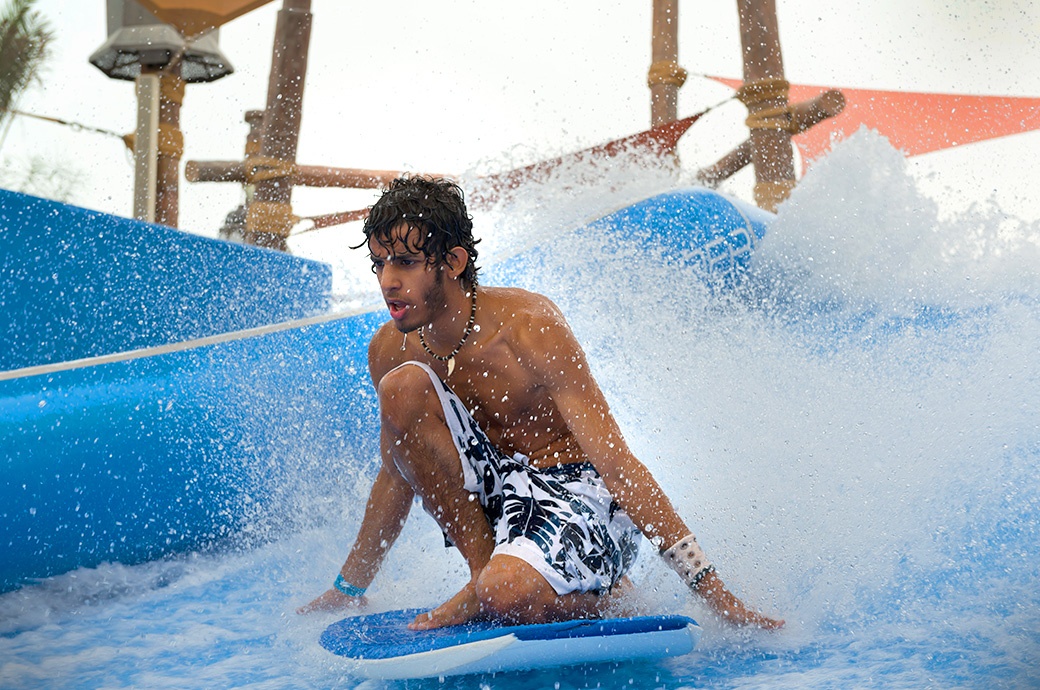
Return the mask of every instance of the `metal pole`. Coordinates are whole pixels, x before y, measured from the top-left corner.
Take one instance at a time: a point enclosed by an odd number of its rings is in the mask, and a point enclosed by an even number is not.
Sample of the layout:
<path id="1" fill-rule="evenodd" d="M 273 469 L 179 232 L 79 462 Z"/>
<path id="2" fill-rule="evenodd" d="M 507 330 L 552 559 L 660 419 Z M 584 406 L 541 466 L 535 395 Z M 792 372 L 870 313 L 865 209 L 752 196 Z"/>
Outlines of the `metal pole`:
<path id="1" fill-rule="evenodd" d="M 143 72 L 136 80 L 136 92 L 138 105 L 137 122 L 134 143 L 135 176 L 134 199 L 134 218 L 149 222 L 155 222 L 159 111 L 160 79 L 158 74 Z"/>

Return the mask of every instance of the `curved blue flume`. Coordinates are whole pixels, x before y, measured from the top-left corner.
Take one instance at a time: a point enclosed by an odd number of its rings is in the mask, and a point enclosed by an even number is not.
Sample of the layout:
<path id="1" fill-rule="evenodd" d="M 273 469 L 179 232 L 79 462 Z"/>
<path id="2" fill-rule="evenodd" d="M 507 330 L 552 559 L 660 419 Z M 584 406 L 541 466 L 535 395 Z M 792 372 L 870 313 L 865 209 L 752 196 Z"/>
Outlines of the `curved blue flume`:
<path id="1" fill-rule="evenodd" d="M 773 215 L 758 208 L 709 190 L 698 188 L 688 188 L 660 194 L 630 205 L 580 227 L 567 235 L 602 240 L 605 249 L 613 247 L 622 252 L 635 246 L 641 254 L 658 254 L 657 259 L 697 267 L 709 285 L 726 287 L 746 267 L 757 244 L 764 236 Z M 547 256 L 569 240 L 561 237 L 554 242 L 530 248 L 514 259 L 488 268 L 491 284 L 524 283 L 529 276 L 542 270 Z"/>
<path id="2" fill-rule="evenodd" d="M 618 233 L 645 246 L 658 247 L 663 260 L 700 267 L 708 276 L 725 281 L 731 280 L 738 270 L 747 266 L 757 242 L 764 237 L 766 226 L 773 216 L 755 207 L 736 203 L 726 197 L 703 190 L 684 190 L 659 195 L 632 205 L 590 224 L 584 232 Z"/>
<path id="3" fill-rule="evenodd" d="M 0 540 L 0 591 L 10 590 L 29 580 L 107 561 L 135 563 L 172 553 L 222 543 L 231 538 L 251 538 L 294 518 L 282 500 L 296 483 L 330 481 L 367 470 L 377 460 L 376 403 L 366 364 L 367 342 L 386 316 L 382 309 L 355 315 L 304 320 L 169 347 L 67 363 L 50 368 L 0 372 Z M 575 232 L 648 242 L 661 258 L 704 267 L 704 277 L 714 285 L 727 286 L 764 233 L 769 215 L 701 188 L 657 195 L 581 227 Z M 555 244 L 534 247 L 487 271 L 489 284 L 510 284 L 535 271 Z"/>
<path id="4" fill-rule="evenodd" d="M 367 378 L 366 343 L 383 316 L 374 313 L 167 353 L 0 382 L 0 446 L 5 449 L 0 495 L 1 544 L 6 555 L 0 562 L 0 582 L 5 591 L 29 579 L 108 561 L 136 563 L 176 551 L 202 547 L 232 536 L 273 508 L 270 491 L 304 469 L 297 464 L 304 455 L 328 458 L 326 465 L 306 468 L 307 473 L 333 472 L 344 457 L 375 457 L 374 434 L 367 423 L 375 415 L 375 401 Z"/>
<path id="5" fill-rule="evenodd" d="M 202 237 L 159 225 L 144 223 L 0 189 L 0 372 L 160 345 L 314 315 L 328 310 L 332 271 L 326 265 L 280 252 Z"/>

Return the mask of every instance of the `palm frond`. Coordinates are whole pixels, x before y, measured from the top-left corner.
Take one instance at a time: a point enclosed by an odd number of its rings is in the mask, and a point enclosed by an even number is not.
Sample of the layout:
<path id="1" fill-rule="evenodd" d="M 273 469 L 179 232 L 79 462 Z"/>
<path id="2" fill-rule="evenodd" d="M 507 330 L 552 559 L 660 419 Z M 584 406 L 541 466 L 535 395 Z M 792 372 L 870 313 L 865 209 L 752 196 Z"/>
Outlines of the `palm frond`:
<path id="1" fill-rule="evenodd" d="M 0 12 L 0 124 L 9 115 L 8 110 L 23 91 L 38 79 L 41 66 L 50 53 L 49 46 L 54 37 L 44 17 L 33 8 L 37 0 L 11 0 Z"/>

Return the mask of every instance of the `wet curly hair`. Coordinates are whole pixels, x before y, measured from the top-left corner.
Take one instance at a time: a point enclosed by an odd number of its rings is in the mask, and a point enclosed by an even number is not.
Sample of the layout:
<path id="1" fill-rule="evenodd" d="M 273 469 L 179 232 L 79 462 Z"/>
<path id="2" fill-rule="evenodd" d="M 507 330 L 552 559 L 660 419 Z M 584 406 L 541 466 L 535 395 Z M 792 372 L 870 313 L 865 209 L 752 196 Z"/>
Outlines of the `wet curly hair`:
<path id="1" fill-rule="evenodd" d="M 408 227 L 403 239 L 410 248 L 422 252 L 432 265 L 446 265 L 449 251 L 460 246 L 468 252 L 469 260 L 461 276 L 465 286 L 476 286 L 478 269 L 475 262 L 478 255 L 475 245 L 479 242 L 472 235 L 473 222 L 467 211 L 463 190 L 456 184 L 446 179 L 421 176 L 405 176 L 393 180 L 377 202 L 372 207 L 364 224 L 365 242 L 354 248 L 365 247 L 372 240 L 388 251 L 392 251 L 395 237 L 394 229 L 403 224 Z"/>

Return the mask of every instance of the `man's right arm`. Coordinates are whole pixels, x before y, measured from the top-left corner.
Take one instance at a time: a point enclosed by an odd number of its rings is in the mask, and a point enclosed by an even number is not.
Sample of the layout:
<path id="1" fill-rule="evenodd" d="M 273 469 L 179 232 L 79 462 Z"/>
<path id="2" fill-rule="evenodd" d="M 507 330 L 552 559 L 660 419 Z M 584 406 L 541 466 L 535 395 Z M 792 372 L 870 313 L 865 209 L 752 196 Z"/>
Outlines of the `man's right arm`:
<path id="1" fill-rule="evenodd" d="M 375 577 L 387 552 L 399 536 L 410 510 L 414 492 L 395 466 L 388 440 L 381 431 L 380 444 L 382 465 L 371 490 L 359 532 L 333 587 L 308 604 L 297 609 L 297 613 L 307 613 L 318 610 L 333 610 L 366 605 L 363 593 Z M 392 356 L 388 356 L 388 330 L 384 326 L 373 338 L 369 346 L 369 364 L 370 374 L 376 387 L 384 374 L 393 366 Z M 342 590 L 363 592 L 354 596 Z"/>
<path id="2" fill-rule="evenodd" d="M 411 507 L 413 491 L 394 466 L 392 460 L 387 464 L 385 451 L 384 461 L 371 490 L 360 529 L 347 558 L 340 571 L 337 581 L 361 590 L 367 589 L 379 570 L 385 556 L 400 534 Z M 333 610 L 365 605 L 363 594 L 352 596 L 334 586 L 313 601 L 297 610 L 300 614 L 320 610 Z"/>

